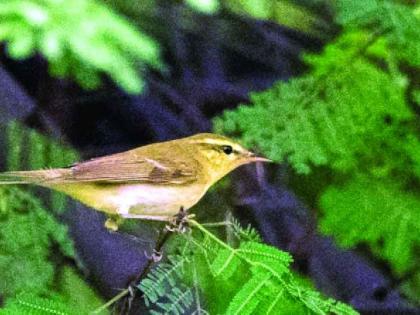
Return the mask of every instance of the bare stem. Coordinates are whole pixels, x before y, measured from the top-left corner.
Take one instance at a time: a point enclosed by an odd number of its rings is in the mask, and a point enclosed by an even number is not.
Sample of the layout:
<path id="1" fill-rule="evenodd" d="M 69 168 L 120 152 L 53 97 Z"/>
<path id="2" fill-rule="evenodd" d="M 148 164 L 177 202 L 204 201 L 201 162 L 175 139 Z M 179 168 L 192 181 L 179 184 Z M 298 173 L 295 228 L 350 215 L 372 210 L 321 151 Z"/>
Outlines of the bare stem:
<path id="1" fill-rule="evenodd" d="M 129 289 L 125 289 L 104 304 L 99 307 L 90 313 L 93 315 L 94 314 L 98 314 L 125 296 L 129 293 Z"/>

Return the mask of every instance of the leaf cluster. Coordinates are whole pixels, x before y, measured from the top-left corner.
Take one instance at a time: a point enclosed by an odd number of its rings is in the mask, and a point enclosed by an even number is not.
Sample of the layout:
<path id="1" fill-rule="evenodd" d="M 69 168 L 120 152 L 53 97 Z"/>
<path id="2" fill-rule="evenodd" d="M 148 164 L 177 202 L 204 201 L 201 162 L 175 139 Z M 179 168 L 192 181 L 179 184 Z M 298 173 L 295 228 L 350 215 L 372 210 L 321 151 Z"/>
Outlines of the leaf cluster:
<path id="1" fill-rule="evenodd" d="M 90 89 L 97 87 L 101 81 L 101 74 L 106 74 L 120 86 L 130 93 L 139 93 L 145 83 L 137 71 L 141 65 L 148 65 L 157 68 L 162 68 L 158 45 L 152 38 L 133 27 L 129 22 L 96 0 L 81 0 L 67 1 L 45 0 L 5 0 L 0 3 L 0 41 L 6 41 L 8 54 L 13 58 L 18 59 L 26 58 L 37 52 L 41 53 L 49 63 L 49 68 L 52 74 L 61 78 L 66 77 L 74 78 L 82 87 Z"/>
<path id="2" fill-rule="evenodd" d="M 355 1 L 337 0 L 337 22 L 349 29 L 366 29 L 377 34 L 381 34 L 382 38 L 391 49 L 395 57 L 408 63 L 414 66 L 420 67 L 420 43 L 418 39 L 420 36 L 420 15 L 419 6 L 412 8 L 394 1 L 378 0 Z"/>
<path id="3" fill-rule="evenodd" d="M 407 106 L 404 98 L 406 87 L 400 76 L 394 76 L 377 67 L 364 57 L 357 54 L 370 40 L 362 33 L 348 33 L 339 38 L 336 43 L 329 45 L 321 56 L 307 56 L 306 60 L 314 66 L 314 72 L 301 77 L 293 79 L 285 83 L 280 82 L 267 91 L 251 94 L 252 106 L 241 105 L 236 110 L 224 112 L 223 117 L 215 120 L 215 130 L 232 134 L 240 131 L 242 141 L 248 145 L 260 147 L 269 157 L 277 161 L 288 161 L 298 173 L 308 174 L 313 166 L 328 165 L 339 172 L 348 172 L 364 168 L 374 169 L 387 162 L 392 163 L 393 157 L 382 156 L 384 140 L 406 140 L 400 133 L 400 126 L 415 117 Z M 394 152 L 398 155 L 403 152 Z"/>
<path id="4" fill-rule="evenodd" d="M 373 251 L 389 261 L 395 271 L 401 273 L 416 267 L 419 256 L 416 252 L 420 243 L 420 199 L 415 194 L 403 191 L 396 182 L 384 181 L 379 182 L 365 177 L 358 177 L 341 186 L 330 186 L 323 194 L 320 200 L 320 205 L 328 215 L 323 218 L 321 228 L 324 233 L 335 235 L 337 239 L 343 246 L 352 247 L 361 242 L 370 243 Z M 336 231 L 338 225 L 341 229 Z"/>
<path id="5" fill-rule="evenodd" d="M 8 170 L 19 170 L 28 169 L 32 170 L 41 169 L 47 167 L 64 167 L 70 165 L 79 160 L 79 157 L 76 151 L 62 144 L 47 138 L 35 130 L 27 128 L 18 122 L 12 120 L 5 128 L 5 137 L 7 156 L 6 166 Z M 65 209 L 67 204 L 67 198 L 64 194 L 52 191 L 49 191 L 50 196 L 49 205 L 54 212 L 59 212 Z"/>
<path id="6" fill-rule="evenodd" d="M 6 308 L 0 310 L 0 315 L 15 315 L 19 314 L 34 315 L 70 315 L 70 309 L 63 304 L 59 300 L 50 298 L 44 298 L 28 293 L 19 293 L 14 299 L 10 301 L 6 304 Z"/>
<path id="7" fill-rule="evenodd" d="M 59 287 L 54 291 L 49 291 L 47 295 L 40 296 L 28 291 L 19 293 L 14 297 L 7 300 L 5 308 L 0 309 L 0 315 L 18 315 L 22 314 L 29 315 L 45 315 L 49 314 L 62 315 L 66 315 L 89 314 L 102 303 L 95 293 L 77 273 L 72 267 L 65 266 L 58 277 L 59 283 Z M 98 315 L 107 315 L 108 311 L 101 311 Z"/>
<path id="8" fill-rule="evenodd" d="M 63 254 L 72 257 L 74 254 L 72 245 L 67 236 L 67 229 L 54 218 L 41 204 L 34 196 L 18 188 L 0 187 L 1 208 L 0 229 L 0 246 L 1 250 L 0 261 L 0 272 L 2 279 L 0 286 L 0 291 L 6 296 L 11 296 L 17 292 L 28 291 L 37 294 L 45 293 L 52 284 L 54 279 L 54 266 L 49 257 L 55 243 Z"/>
<path id="9" fill-rule="evenodd" d="M 74 259 L 75 255 L 72 242 L 68 235 L 66 226 L 59 222 L 52 211 L 45 207 L 35 194 L 36 190 L 10 186 L 1 186 L 0 191 L 0 273 L 1 277 L 0 286 L 0 294 L 6 299 L 5 307 L 0 309 L 0 315 L 25 314 L 85 314 L 98 306 L 101 302 L 95 294 L 78 274 L 74 268 L 59 263 L 63 258 Z M 77 156 L 74 151 L 46 138 L 35 131 L 26 128 L 14 121 L 6 127 L 4 132 L 7 156 L 7 166 L 11 169 L 30 168 L 28 169 L 40 168 L 50 165 L 61 166 L 65 163 L 74 162 Z M 51 199 L 51 208 L 55 210 L 64 210 L 66 204 L 64 196 L 60 194 L 52 194 Z"/>
<path id="10" fill-rule="evenodd" d="M 153 314 L 182 314 L 188 310 L 189 313 L 212 314 L 357 314 L 349 306 L 324 297 L 301 282 L 295 281 L 295 275 L 290 271 L 291 256 L 287 253 L 270 246 L 254 240 L 256 232 L 248 228 L 243 230 L 235 223 L 235 236 L 239 238 L 237 247 L 233 247 L 220 240 L 201 225 L 193 220 L 193 226 L 199 230 L 187 236 L 179 236 L 185 244 L 180 254 L 171 257 L 168 263 L 161 264 L 155 269 L 140 283 L 139 288 L 143 293 L 147 304 L 155 307 Z M 160 301 L 167 301 L 169 296 L 169 304 Z"/>
<path id="11" fill-rule="evenodd" d="M 238 14 L 243 14 L 251 16 L 257 19 L 270 20 L 282 25 L 314 35 L 321 35 L 319 29 L 325 25 L 318 16 L 296 1 L 292 1 L 288 0 L 284 1 L 268 0 L 228 0 L 223 2 L 224 7 Z"/>
<path id="12" fill-rule="evenodd" d="M 337 22 L 343 26 L 343 32 L 319 54 L 306 54 L 303 58 L 311 67 L 311 71 L 300 77 L 276 84 L 266 91 L 251 94 L 251 105 L 242 105 L 233 111 L 228 111 L 214 121 L 216 131 L 239 136 L 245 144 L 258 147 L 273 160 L 289 163 L 297 174 L 312 175 L 315 180 L 321 169 L 327 169 L 330 175 L 326 183 L 319 183 L 318 204 L 311 205 L 321 207 L 320 226 L 322 231 L 335 236 L 345 247 L 353 247 L 361 243 L 367 244 L 375 256 L 388 262 L 395 275 L 400 276 L 419 266 L 420 231 L 419 227 L 420 199 L 418 192 L 420 185 L 420 146 L 417 109 L 413 108 L 418 103 L 418 90 L 415 86 L 416 79 L 411 76 L 418 73 L 420 45 L 420 18 L 417 7 L 410 7 L 396 2 L 371 0 L 367 1 L 337 1 Z"/>

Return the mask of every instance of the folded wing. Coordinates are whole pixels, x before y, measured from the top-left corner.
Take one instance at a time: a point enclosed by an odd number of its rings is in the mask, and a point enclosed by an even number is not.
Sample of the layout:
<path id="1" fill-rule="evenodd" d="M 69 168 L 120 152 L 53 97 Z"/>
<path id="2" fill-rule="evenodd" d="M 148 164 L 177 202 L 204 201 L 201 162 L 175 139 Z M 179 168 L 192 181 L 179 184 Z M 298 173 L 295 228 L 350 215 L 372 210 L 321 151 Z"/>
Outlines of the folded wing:
<path id="1" fill-rule="evenodd" d="M 93 182 L 110 183 L 133 182 L 163 184 L 187 184 L 196 181 L 200 167 L 199 163 L 193 159 L 186 161 L 170 156 L 166 157 L 160 156 L 153 158 L 149 158 L 143 155 L 136 154 L 135 150 L 121 153 L 94 159 L 88 161 L 73 165 L 65 175 L 59 180 L 66 182 Z"/>

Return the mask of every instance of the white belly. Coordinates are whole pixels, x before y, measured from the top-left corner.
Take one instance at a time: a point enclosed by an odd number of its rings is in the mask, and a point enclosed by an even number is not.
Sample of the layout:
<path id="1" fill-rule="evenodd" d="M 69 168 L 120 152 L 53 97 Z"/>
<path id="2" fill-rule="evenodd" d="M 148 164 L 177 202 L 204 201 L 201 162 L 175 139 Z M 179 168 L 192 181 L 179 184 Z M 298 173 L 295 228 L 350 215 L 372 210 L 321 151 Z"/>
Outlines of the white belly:
<path id="1" fill-rule="evenodd" d="M 127 217 L 131 215 L 162 216 L 172 216 L 177 214 L 182 206 L 186 210 L 198 202 L 207 190 L 201 185 L 188 186 L 182 187 L 149 185 L 145 184 L 135 184 L 133 185 L 125 185 L 118 189 L 118 193 L 107 197 L 107 202 L 114 205 L 120 215 Z"/>

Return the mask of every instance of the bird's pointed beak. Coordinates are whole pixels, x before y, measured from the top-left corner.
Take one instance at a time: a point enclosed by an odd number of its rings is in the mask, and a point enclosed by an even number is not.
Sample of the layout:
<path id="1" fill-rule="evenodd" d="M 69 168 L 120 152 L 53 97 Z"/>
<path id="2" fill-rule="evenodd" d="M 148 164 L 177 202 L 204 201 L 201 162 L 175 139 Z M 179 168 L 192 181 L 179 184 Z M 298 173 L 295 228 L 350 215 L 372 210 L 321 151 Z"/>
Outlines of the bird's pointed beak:
<path id="1" fill-rule="evenodd" d="M 248 160 L 251 162 L 273 162 L 273 161 L 269 159 L 264 157 L 258 156 L 254 153 L 253 152 L 249 152 L 248 155 Z"/>

